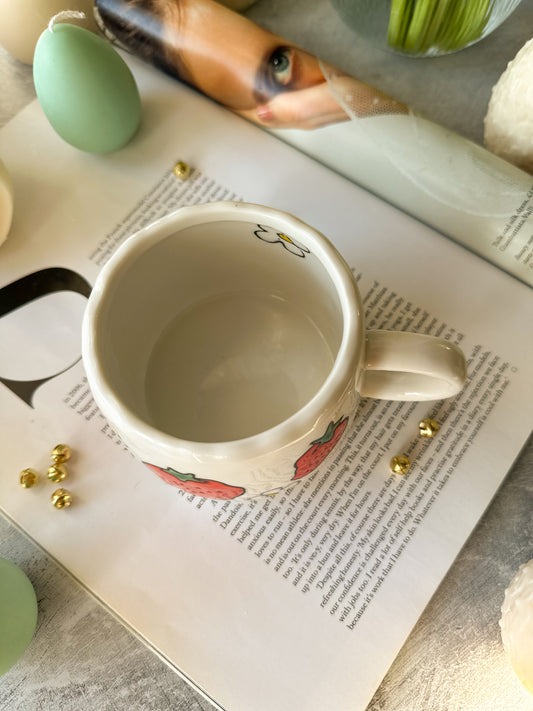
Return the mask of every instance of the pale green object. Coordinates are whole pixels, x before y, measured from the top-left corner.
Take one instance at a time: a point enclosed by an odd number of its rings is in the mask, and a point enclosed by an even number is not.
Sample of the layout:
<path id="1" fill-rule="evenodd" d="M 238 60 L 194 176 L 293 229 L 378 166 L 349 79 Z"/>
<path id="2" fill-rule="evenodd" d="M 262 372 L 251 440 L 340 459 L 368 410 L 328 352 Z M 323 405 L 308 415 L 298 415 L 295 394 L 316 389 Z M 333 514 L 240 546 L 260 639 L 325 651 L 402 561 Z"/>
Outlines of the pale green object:
<path id="1" fill-rule="evenodd" d="M 125 62 L 109 43 L 91 32 L 75 25 L 64 23 L 57 23 L 42 33 L 36 45 L 33 64 L 33 74 L 37 96 L 45 114 L 53 128 L 65 141 L 79 149 L 93 153 L 106 153 L 118 150 L 129 142 L 140 124 L 141 106 L 139 93 L 134 77 Z"/>
<path id="2" fill-rule="evenodd" d="M 36 596 L 32 584 L 24 572 L 14 564 L 0 557 L 0 676 L 7 672 L 17 661 L 22 655 L 32 640 L 35 631 L 37 619 L 37 605 Z"/>
<path id="3" fill-rule="evenodd" d="M 522 0 L 332 0 L 332 4 L 342 18 L 357 34 L 370 40 L 375 46 L 411 56 L 438 56 L 458 51 L 479 41 L 495 30 L 514 10 Z"/>
<path id="4" fill-rule="evenodd" d="M 11 180 L 7 169 L 0 158 L 0 245 L 6 239 L 11 225 L 13 212 L 13 189 Z"/>

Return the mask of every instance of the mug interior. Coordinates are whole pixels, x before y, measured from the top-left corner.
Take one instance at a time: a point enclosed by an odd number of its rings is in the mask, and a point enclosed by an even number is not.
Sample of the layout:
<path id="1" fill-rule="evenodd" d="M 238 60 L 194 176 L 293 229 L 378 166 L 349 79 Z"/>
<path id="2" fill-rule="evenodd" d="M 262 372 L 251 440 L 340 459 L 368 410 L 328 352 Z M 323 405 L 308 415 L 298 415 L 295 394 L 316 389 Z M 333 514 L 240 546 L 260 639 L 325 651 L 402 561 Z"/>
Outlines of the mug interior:
<path id="1" fill-rule="evenodd" d="M 178 227 L 178 223 L 159 240 L 147 239 L 137 250 L 134 236 L 120 250 L 101 296 L 94 332 L 95 348 L 104 379 L 113 390 L 115 398 L 144 423 L 180 439 L 201 442 L 221 442 L 247 438 L 282 423 L 312 399 L 329 376 L 343 339 L 343 312 L 331 270 L 315 253 L 316 243 L 303 232 L 293 236 L 284 224 L 269 217 L 255 222 L 239 219 L 221 219 Z"/>

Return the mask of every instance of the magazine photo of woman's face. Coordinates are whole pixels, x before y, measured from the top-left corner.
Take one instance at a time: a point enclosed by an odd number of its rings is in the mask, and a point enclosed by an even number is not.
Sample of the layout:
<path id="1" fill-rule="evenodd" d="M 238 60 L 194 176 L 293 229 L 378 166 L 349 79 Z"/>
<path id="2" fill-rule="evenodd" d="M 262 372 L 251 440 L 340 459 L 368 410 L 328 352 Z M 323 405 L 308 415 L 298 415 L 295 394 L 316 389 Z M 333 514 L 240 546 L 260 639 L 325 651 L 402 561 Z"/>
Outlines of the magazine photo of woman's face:
<path id="1" fill-rule="evenodd" d="M 95 0 L 97 21 L 110 39 L 117 42 L 133 53 L 151 62 L 173 76 L 189 84 L 226 107 L 257 123 L 273 128 L 312 128 L 348 120 L 348 114 L 331 91 L 319 60 L 316 56 L 261 27 L 246 17 L 213 0 Z M 336 72 L 350 95 L 356 97 L 356 113 L 361 116 L 378 113 L 403 112 L 405 107 L 356 79 Z"/>
<path id="2" fill-rule="evenodd" d="M 212 0 L 97 0 L 96 5 L 103 24 L 127 48 L 165 65 L 166 70 L 228 107 L 238 111 L 251 109 L 267 101 L 280 92 L 305 88 L 325 81 L 317 58 L 301 49 L 290 45 L 283 39 L 260 27 L 243 16 Z"/>
<path id="3" fill-rule="evenodd" d="M 325 81 L 316 57 L 298 48 L 288 45 L 285 40 L 260 27 L 246 18 L 211 0 L 162 0 L 172 4 L 179 3 L 179 11 L 170 13 L 164 29 L 168 57 L 176 55 L 177 65 L 182 67 L 182 78 L 224 105 L 237 111 L 250 110 L 266 102 L 281 92 L 306 88 Z"/>

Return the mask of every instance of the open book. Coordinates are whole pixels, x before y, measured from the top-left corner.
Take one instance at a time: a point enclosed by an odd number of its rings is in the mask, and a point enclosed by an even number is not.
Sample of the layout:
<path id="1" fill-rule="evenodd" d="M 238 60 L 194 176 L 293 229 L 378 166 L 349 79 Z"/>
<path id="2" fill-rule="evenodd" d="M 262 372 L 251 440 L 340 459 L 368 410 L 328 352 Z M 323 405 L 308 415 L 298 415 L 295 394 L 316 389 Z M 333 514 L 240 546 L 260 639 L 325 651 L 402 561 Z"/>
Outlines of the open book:
<path id="1" fill-rule="evenodd" d="M 502 481 L 529 435 L 533 411 L 531 348 L 531 289 L 521 282 L 254 125 L 134 58 L 127 58 L 141 91 L 144 118 L 140 131 L 127 148 L 107 156 L 86 155 L 65 144 L 51 129 L 36 100 L 0 131 L 0 154 L 13 180 L 16 203 L 12 230 L 0 253 L 0 435 L 5 476 L 0 478 L 1 510 L 218 708 L 234 711 L 354 710 L 364 708 L 425 606 Z M 310 477 L 272 498 L 243 502 L 215 502 L 181 494 L 161 481 L 129 453 L 93 403 L 80 358 L 80 326 L 87 295 L 101 266 L 126 237 L 158 217 L 187 203 L 237 198 L 287 210 L 321 230 L 336 245 L 356 274 L 365 302 L 367 326 L 431 333 L 460 344 L 468 359 L 470 377 L 461 395 L 450 400 L 423 404 L 363 401 L 358 416 L 331 458 L 328 477 Z M 28 466 L 46 468 L 51 445 L 64 441 L 74 449 L 71 509 L 58 513 L 18 486 L 15 473 Z M 400 452 L 409 455 L 413 469 L 404 477 L 390 473 L 389 460 Z M 442 425 L 434 440 L 419 439 L 418 421 L 430 415 Z M 191 177 L 182 182 L 172 171 L 180 159 L 192 167 Z"/>

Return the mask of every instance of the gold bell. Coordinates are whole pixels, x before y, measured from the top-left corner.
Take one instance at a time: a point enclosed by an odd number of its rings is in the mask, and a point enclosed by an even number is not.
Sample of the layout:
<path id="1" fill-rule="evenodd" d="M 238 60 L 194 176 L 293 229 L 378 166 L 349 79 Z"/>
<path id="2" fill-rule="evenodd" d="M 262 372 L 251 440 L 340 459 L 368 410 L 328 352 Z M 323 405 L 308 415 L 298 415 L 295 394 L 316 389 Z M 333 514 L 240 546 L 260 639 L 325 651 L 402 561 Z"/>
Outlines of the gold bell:
<path id="1" fill-rule="evenodd" d="M 399 455 L 392 458 L 390 465 L 391 471 L 397 474 L 406 475 L 410 468 L 410 461 L 405 455 Z"/>
<path id="2" fill-rule="evenodd" d="M 440 430 L 440 425 L 434 420 L 430 418 L 426 418 L 419 422 L 419 432 L 422 437 L 430 438 L 435 436 L 435 434 Z"/>
<path id="3" fill-rule="evenodd" d="M 31 488 L 37 484 L 39 480 L 39 475 L 34 469 L 30 468 L 25 468 L 20 474 L 20 485 L 24 488 Z"/>
<path id="4" fill-rule="evenodd" d="M 70 459 L 71 455 L 71 450 L 69 446 L 64 444 L 59 444 L 52 450 L 51 457 L 53 461 L 57 464 L 61 464 Z"/>
<path id="5" fill-rule="evenodd" d="M 191 172 L 191 168 L 186 162 L 182 161 L 178 161 L 174 166 L 173 171 L 176 177 L 182 180 L 186 180 L 189 176 Z"/>
<path id="6" fill-rule="evenodd" d="M 62 488 L 55 490 L 51 497 L 52 502 L 54 506 L 58 509 L 62 509 L 68 507 L 72 504 L 72 497 L 69 491 L 65 489 Z"/>
<path id="7" fill-rule="evenodd" d="M 47 475 L 50 481 L 55 483 L 59 483 L 65 479 L 67 475 L 67 471 L 65 465 L 56 463 L 52 465 L 48 468 Z"/>

